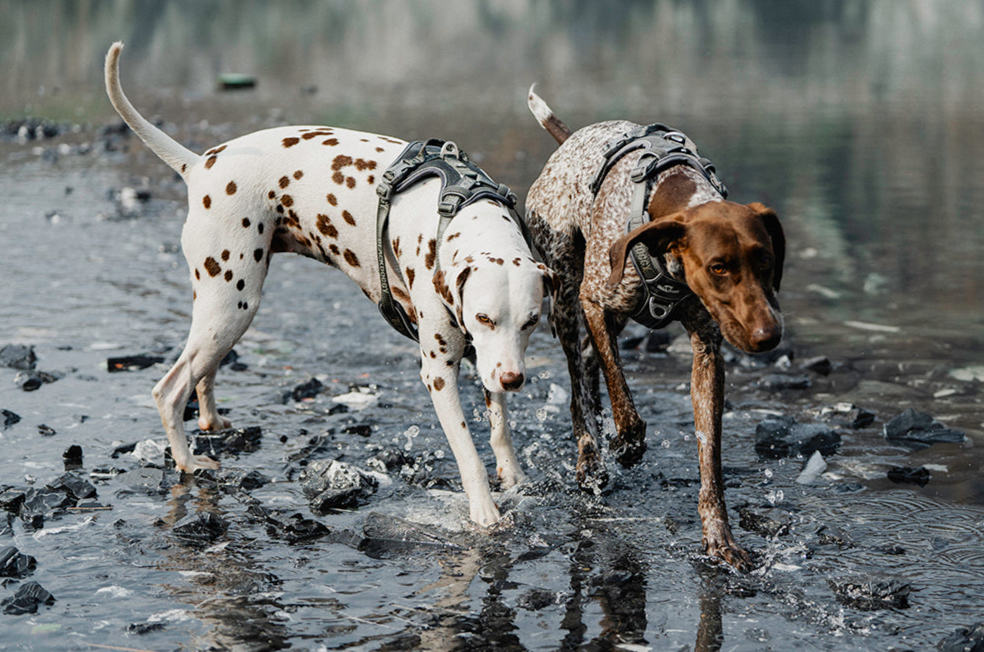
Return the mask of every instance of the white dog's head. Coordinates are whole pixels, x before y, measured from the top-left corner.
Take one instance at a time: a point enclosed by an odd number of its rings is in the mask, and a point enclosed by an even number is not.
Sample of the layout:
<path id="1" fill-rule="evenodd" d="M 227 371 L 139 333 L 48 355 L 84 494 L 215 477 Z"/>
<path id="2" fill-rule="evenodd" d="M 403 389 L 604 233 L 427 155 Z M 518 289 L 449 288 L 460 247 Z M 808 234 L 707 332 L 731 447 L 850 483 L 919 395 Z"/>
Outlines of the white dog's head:
<path id="1" fill-rule="evenodd" d="M 544 295 L 553 293 L 558 286 L 555 272 L 527 257 L 515 257 L 508 261 L 490 254 L 483 257 L 468 257 L 435 274 L 434 285 L 448 309 L 453 313 L 462 331 L 470 336 L 476 355 L 476 366 L 485 388 L 490 392 L 519 391 L 526 380 L 524 358 L 530 335 L 539 323 Z"/>

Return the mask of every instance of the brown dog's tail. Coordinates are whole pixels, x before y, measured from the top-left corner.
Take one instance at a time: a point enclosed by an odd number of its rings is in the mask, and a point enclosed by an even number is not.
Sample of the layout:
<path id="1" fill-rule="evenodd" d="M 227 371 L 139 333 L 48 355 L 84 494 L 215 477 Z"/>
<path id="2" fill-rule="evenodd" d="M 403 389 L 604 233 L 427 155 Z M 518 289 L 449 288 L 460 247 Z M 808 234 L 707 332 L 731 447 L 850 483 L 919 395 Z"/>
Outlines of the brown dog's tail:
<path id="1" fill-rule="evenodd" d="M 543 128 L 550 133 L 559 144 L 563 144 L 572 133 L 569 127 L 556 117 L 551 108 L 534 92 L 535 84 L 530 87 L 528 98 L 528 105 L 531 111 Z"/>
<path id="2" fill-rule="evenodd" d="M 159 157 L 185 179 L 189 168 L 199 160 L 198 155 L 187 149 L 141 116 L 128 100 L 123 92 L 119 77 L 119 59 L 123 44 L 116 41 L 108 51 L 105 63 L 105 80 L 108 96 L 117 112 L 140 139 Z"/>

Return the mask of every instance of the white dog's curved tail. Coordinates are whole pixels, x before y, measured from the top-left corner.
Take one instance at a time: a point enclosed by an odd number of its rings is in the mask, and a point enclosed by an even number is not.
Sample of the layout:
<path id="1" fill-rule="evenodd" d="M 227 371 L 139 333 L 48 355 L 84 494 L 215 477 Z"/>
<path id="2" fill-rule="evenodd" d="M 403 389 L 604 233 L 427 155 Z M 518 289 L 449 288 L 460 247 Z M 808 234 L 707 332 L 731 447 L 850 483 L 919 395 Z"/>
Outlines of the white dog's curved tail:
<path id="1" fill-rule="evenodd" d="M 531 111 L 543 128 L 549 132 L 559 144 L 563 144 L 572 133 L 569 127 L 558 118 L 556 117 L 551 108 L 534 92 L 535 84 L 530 87 L 528 98 L 528 105 Z"/>
<path id="2" fill-rule="evenodd" d="M 121 117 L 140 139 L 160 158 L 185 179 L 188 170 L 199 159 L 198 155 L 184 147 L 140 115 L 124 94 L 119 79 L 119 58 L 123 46 L 123 42 L 116 42 L 110 48 L 105 59 L 105 80 L 108 96 L 114 107 Z"/>

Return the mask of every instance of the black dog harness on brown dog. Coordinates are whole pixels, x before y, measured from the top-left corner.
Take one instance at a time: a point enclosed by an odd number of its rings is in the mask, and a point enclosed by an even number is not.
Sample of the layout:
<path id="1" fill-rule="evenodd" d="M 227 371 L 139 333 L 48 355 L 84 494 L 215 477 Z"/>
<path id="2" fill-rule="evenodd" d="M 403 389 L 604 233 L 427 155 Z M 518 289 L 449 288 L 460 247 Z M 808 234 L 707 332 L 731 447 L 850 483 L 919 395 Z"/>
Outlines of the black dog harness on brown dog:
<path id="1" fill-rule="evenodd" d="M 714 164 L 698 155 L 694 144 L 685 134 L 661 124 L 654 124 L 631 131 L 612 141 L 606 147 L 603 165 L 590 185 L 596 197 L 607 174 L 618 161 L 629 153 L 638 149 L 644 149 L 630 176 L 635 184 L 632 205 L 626 225 L 626 233 L 652 220 L 647 208 L 652 188 L 659 173 L 676 165 L 686 165 L 700 172 L 718 193 L 726 198 L 727 189 L 716 176 Z M 631 248 L 629 257 L 642 280 L 646 295 L 645 301 L 630 317 L 650 329 L 663 328 L 673 320 L 673 314 L 678 305 L 693 294 L 688 285 L 670 276 L 662 256 L 652 257 L 646 244 L 639 242 Z"/>
<path id="2" fill-rule="evenodd" d="M 516 221 L 526 242 L 531 241 L 528 229 L 515 211 L 516 195 L 506 186 L 495 182 L 452 142 L 435 139 L 411 142 L 386 170 L 377 188 L 379 199 L 377 215 L 377 251 L 381 288 L 381 297 L 378 306 L 381 313 L 391 326 L 406 337 L 419 341 L 417 329 L 401 305 L 393 299 L 386 270 L 384 236 L 388 222 L 391 201 L 394 196 L 421 181 L 434 177 L 441 178 L 442 187 L 438 205 L 439 221 L 436 238 L 438 249 L 449 224 L 461 209 L 482 198 L 489 198 L 504 205 L 512 218 Z M 440 268 L 439 255 L 435 252 L 435 270 Z"/>

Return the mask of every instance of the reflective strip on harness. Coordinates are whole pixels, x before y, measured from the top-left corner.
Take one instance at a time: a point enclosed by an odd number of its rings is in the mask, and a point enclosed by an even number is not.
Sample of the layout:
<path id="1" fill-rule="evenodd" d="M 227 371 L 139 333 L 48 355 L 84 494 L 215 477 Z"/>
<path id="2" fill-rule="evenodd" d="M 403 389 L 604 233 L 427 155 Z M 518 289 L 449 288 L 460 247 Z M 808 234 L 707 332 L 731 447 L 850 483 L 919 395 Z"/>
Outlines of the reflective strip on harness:
<path id="1" fill-rule="evenodd" d="M 697 156 L 695 144 L 684 134 L 659 123 L 632 131 L 613 141 L 606 149 L 604 162 L 591 184 L 592 192 L 597 195 L 605 178 L 614 165 L 627 154 L 638 149 L 644 149 L 630 176 L 635 185 L 632 204 L 626 226 L 627 233 L 651 220 L 646 206 L 658 173 L 677 165 L 686 165 L 700 172 L 722 197 L 727 197 L 727 189 L 716 176 L 713 164 L 708 159 Z M 645 244 L 638 243 L 630 249 L 630 259 L 643 282 L 646 297 L 641 306 L 631 315 L 632 319 L 651 329 L 663 328 L 673 320 L 676 307 L 693 294 L 688 285 L 670 276 L 661 257 L 652 258 Z"/>
<path id="2" fill-rule="evenodd" d="M 467 157 L 453 142 L 432 139 L 425 141 L 411 142 L 384 173 L 377 188 L 378 200 L 376 239 L 381 291 L 379 310 L 392 327 L 409 338 L 419 341 L 418 331 L 401 305 L 393 299 L 387 275 L 385 259 L 385 239 L 392 197 L 426 179 L 437 177 L 441 179 L 442 187 L 438 205 L 439 222 L 435 239 L 439 248 L 448 225 L 462 208 L 482 198 L 488 198 L 504 205 L 528 244 L 532 241 L 527 226 L 515 210 L 516 196 L 507 186 L 497 183 Z M 440 258 L 438 254 L 435 258 L 436 269 L 440 269 Z"/>

